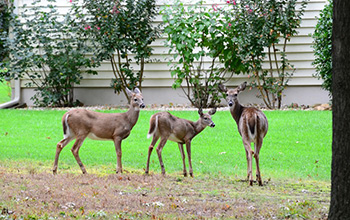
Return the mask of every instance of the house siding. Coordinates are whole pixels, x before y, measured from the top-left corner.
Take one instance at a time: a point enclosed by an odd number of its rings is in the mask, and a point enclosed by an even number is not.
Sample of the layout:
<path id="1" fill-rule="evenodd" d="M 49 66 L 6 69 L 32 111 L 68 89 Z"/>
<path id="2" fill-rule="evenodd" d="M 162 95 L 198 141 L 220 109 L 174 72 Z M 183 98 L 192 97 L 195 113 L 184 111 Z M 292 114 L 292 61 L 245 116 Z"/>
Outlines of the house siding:
<path id="1" fill-rule="evenodd" d="M 289 82 L 289 87 L 286 89 L 283 103 L 288 105 L 293 102 L 301 104 L 312 105 L 317 103 L 328 102 L 328 93 L 321 89 L 322 81 L 312 76 L 315 74 L 315 68 L 312 64 L 314 57 L 312 46 L 313 39 L 310 36 L 314 31 L 317 21 L 316 17 L 323 8 L 326 2 L 325 0 L 309 0 L 302 20 L 298 35 L 292 38 L 287 47 L 287 57 L 296 69 L 292 77 Z M 159 60 L 156 62 L 145 64 L 145 69 L 144 80 L 142 85 L 145 98 L 150 103 L 164 104 L 173 103 L 189 103 L 180 89 L 174 91 L 171 87 L 173 81 L 170 72 L 168 48 L 164 46 L 165 37 L 163 36 L 152 43 L 153 51 L 152 59 Z M 87 105 L 116 105 L 126 103 L 123 94 L 115 95 L 110 87 L 110 83 L 113 76 L 111 65 L 106 60 L 97 70 L 99 75 L 85 75 L 80 85 L 76 85 L 76 90 L 75 94 L 76 98 L 82 101 Z M 24 87 L 28 79 L 21 80 L 22 92 L 22 101 L 32 106 L 30 98 L 34 93 L 33 88 Z M 244 81 L 249 81 L 246 75 L 234 75 L 228 83 L 228 86 L 236 86 Z M 243 96 L 243 103 L 261 103 L 262 101 L 256 98 L 257 93 L 254 89 L 250 94 Z M 59 1 L 59 12 L 63 14 L 68 12 L 70 5 L 69 0 Z M 17 5 L 21 6 L 24 4 L 30 5 L 33 0 L 19 0 Z M 161 23 L 161 15 L 156 18 L 155 23 Z M 217 0 L 212 3 L 224 4 L 225 0 L 219 1 Z M 162 6 L 164 1 L 158 1 L 158 6 Z M 137 70 L 138 66 L 133 62 L 134 69 Z M 207 66 L 210 64 L 208 59 Z"/>

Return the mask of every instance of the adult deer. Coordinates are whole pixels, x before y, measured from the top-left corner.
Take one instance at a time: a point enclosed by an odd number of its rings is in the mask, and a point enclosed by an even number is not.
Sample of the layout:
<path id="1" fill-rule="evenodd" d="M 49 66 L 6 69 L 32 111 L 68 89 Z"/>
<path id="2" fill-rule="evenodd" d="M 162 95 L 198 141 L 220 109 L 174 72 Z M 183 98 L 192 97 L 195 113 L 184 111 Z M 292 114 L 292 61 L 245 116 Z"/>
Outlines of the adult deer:
<path id="1" fill-rule="evenodd" d="M 86 170 L 79 157 L 79 150 L 85 139 L 88 137 L 94 140 L 110 140 L 114 141 L 117 157 L 117 172 L 122 173 L 122 165 L 121 158 L 122 154 L 121 145 L 122 140 L 128 137 L 132 129 L 138 120 L 140 109 L 145 107 L 142 94 L 137 87 L 133 92 L 127 89 L 127 93 L 130 98 L 130 106 L 128 111 L 123 113 L 103 113 L 91 111 L 84 109 L 74 109 L 64 114 L 62 120 L 64 137 L 57 145 L 53 173 L 57 174 L 58 161 L 61 150 L 71 141 L 75 139 L 76 140 L 71 150 L 75 158 L 84 175 Z"/>
<path id="2" fill-rule="evenodd" d="M 150 157 L 154 147 L 160 137 L 161 141 L 157 147 L 157 152 L 163 176 L 165 174 L 165 170 L 161 154 L 163 148 L 167 141 L 170 140 L 178 143 L 179 149 L 182 157 L 183 165 L 183 175 L 187 176 L 184 151 L 183 144 L 186 144 L 186 147 L 189 164 L 189 173 L 192 178 L 193 176 L 193 172 L 191 160 L 191 142 L 194 137 L 202 131 L 208 126 L 215 127 L 215 125 L 210 116 L 216 113 L 216 109 L 210 110 L 208 114 L 204 114 L 200 108 L 197 112 L 200 116 L 199 120 L 195 122 L 184 119 L 179 118 L 170 114 L 169 112 L 160 112 L 155 114 L 151 116 L 150 123 L 150 128 L 148 134 L 148 138 L 153 136 L 152 141 L 149 147 L 147 163 L 147 167 L 145 173 L 148 174 L 149 172 L 149 167 Z"/>
<path id="3" fill-rule="evenodd" d="M 252 107 L 245 107 L 240 104 L 238 100 L 238 94 L 243 91 L 246 87 L 247 82 L 244 82 L 239 86 L 235 89 L 228 89 L 223 85 L 219 85 L 220 90 L 226 93 L 226 99 L 233 119 L 237 122 L 238 130 L 242 138 L 243 144 L 245 148 L 247 161 L 247 178 L 249 181 L 249 185 L 253 185 L 252 168 L 252 156 L 254 156 L 256 163 L 256 174 L 257 180 L 259 185 L 262 186 L 262 181 L 260 172 L 259 161 L 259 153 L 262 146 L 263 140 L 268 130 L 268 122 L 266 117 L 264 113 L 260 110 L 256 108 Z M 251 144 L 254 141 L 254 151 L 252 151 Z"/>

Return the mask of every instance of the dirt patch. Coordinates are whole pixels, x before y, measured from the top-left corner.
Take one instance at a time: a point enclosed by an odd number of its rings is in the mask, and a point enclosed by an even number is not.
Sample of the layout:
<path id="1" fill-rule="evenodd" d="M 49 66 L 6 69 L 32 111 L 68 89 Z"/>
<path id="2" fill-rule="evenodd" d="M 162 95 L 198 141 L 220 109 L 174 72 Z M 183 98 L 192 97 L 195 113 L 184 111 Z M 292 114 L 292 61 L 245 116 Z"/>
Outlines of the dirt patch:
<path id="1" fill-rule="evenodd" d="M 247 182 L 226 177 L 199 176 L 194 178 L 185 178 L 179 175 L 172 174 L 164 177 L 158 174 L 153 174 L 146 176 L 141 173 L 111 174 L 98 175 L 92 173 L 87 175 L 67 173 L 61 173 L 55 176 L 50 173 L 21 173 L 0 168 L 0 184 L 1 188 L 0 199 L 1 219 L 6 217 L 15 219 L 20 217 L 34 219 L 54 217 L 59 218 L 76 218 L 83 219 L 87 218 L 108 219 L 112 218 L 129 219 L 168 219 L 179 218 L 183 219 L 218 218 L 243 219 L 283 219 L 294 218 L 327 219 L 330 187 L 328 183 L 321 182 L 285 181 L 267 181 L 263 187 L 256 186 L 248 187 Z"/>

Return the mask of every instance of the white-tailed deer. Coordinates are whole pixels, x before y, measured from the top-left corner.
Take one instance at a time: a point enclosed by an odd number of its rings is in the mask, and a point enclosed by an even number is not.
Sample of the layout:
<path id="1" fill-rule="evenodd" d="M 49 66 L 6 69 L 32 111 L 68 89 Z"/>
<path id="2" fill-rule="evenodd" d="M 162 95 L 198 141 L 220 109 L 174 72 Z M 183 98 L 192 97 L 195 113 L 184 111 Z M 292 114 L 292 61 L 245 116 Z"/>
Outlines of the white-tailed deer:
<path id="1" fill-rule="evenodd" d="M 150 123 L 150 128 L 148 134 L 148 138 L 153 136 L 151 144 L 149 147 L 147 163 L 147 167 L 144 173 L 149 174 L 149 167 L 150 157 L 154 147 L 159 138 L 161 139 L 159 144 L 156 149 L 158 156 L 163 176 L 165 174 L 165 170 L 161 154 L 163 148 L 167 141 L 170 140 L 178 143 L 179 149 L 182 157 L 183 165 L 183 175 L 187 176 L 184 151 L 183 144 L 186 144 L 186 148 L 188 157 L 189 165 L 189 173 L 192 178 L 193 176 L 193 172 L 191 160 L 191 143 L 192 139 L 204 129 L 208 126 L 215 127 L 215 125 L 211 119 L 211 115 L 215 114 L 216 109 L 210 110 L 208 114 L 204 114 L 200 108 L 197 112 L 200 116 L 199 120 L 195 122 L 184 119 L 182 119 L 172 115 L 168 112 L 160 112 L 155 114 L 151 116 Z"/>
<path id="2" fill-rule="evenodd" d="M 246 88 L 246 81 L 239 86 L 235 89 L 228 89 L 223 85 L 219 85 L 219 87 L 222 91 L 226 93 L 226 98 L 232 117 L 236 121 L 238 128 L 240 134 L 245 148 L 247 161 L 247 178 L 249 182 L 249 186 L 253 184 L 252 169 L 252 156 L 254 156 L 256 163 L 256 174 L 257 180 L 259 185 L 262 186 L 262 182 L 259 165 L 259 153 L 262 146 L 263 140 L 268 130 L 268 122 L 266 117 L 264 113 L 260 110 L 256 108 L 252 107 L 245 107 L 240 104 L 238 100 L 238 94 Z M 251 144 L 254 141 L 254 151 L 252 151 Z"/>
<path id="3" fill-rule="evenodd" d="M 84 109 L 74 109 L 64 114 L 62 119 L 64 138 L 57 145 L 53 171 L 54 175 L 57 173 L 58 161 L 61 150 L 71 141 L 75 139 L 76 140 L 71 150 L 84 175 L 86 170 L 79 157 L 79 150 L 85 139 L 88 137 L 94 140 L 110 140 L 114 141 L 117 157 L 117 173 L 122 171 L 122 164 L 121 159 L 122 155 L 121 144 L 122 140 L 128 137 L 132 129 L 138 120 L 140 109 L 145 107 L 142 95 L 139 89 L 137 87 L 133 92 L 127 89 L 127 92 L 130 98 L 130 106 L 128 111 L 123 113 L 103 113 L 91 111 Z"/>

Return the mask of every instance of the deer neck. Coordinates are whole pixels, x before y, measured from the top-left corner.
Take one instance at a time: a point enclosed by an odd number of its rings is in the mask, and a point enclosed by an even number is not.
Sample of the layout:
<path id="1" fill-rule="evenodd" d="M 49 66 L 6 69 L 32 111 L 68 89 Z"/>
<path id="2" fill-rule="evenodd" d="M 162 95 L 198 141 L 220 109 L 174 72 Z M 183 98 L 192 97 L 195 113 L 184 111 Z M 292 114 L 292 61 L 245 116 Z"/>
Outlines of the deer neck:
<path id="1" fill-rule="evenodd" d="M 131 103 L 129 108 L 127 112 L 126 113 L 128 119 L 132 125 L 133 126 L 135 125 L 137 121 L 139 116 L 140 108 L 133 106 L 133 104 Z"/>
<path id="2" fill-rule="evenodd" d="M 202 124 L 200 119 L 197 121 L 192 123 L 193 129 L 194 127 L 195 135 L 194 133 L 193 137 L 195 136 L 205 129 L 206 126 L 205 126 Z"/>
<path id="3" fill-rule="evenodd" d="M 236 121 L 237 125 L 239 125 L 239 121 L 241 117 L 243 111 L 245 107 L 238 103 L 238 101 L 236 101 L 234 106 L 231 108 L 230 109 L 231 114 L 235 121 Z"/>

